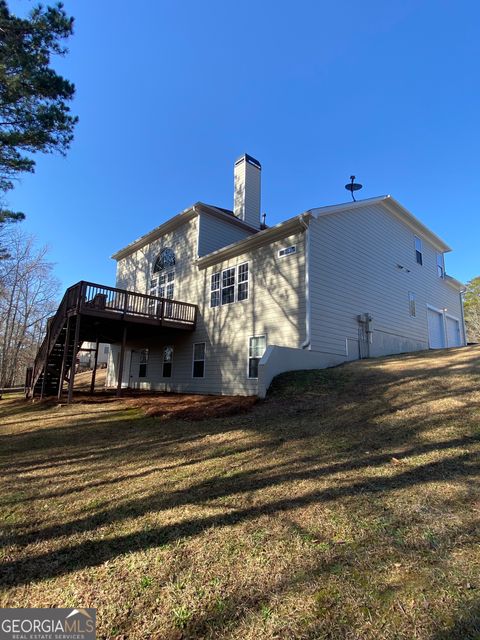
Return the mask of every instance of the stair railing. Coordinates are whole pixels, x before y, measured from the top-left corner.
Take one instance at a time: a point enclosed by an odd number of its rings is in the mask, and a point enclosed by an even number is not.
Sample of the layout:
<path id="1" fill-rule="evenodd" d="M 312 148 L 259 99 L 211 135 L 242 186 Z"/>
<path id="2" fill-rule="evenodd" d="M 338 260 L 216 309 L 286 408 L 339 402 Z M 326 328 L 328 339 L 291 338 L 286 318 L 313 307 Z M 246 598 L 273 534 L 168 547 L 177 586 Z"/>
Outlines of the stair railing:
<path id="1" fill-rule="evenodd" d="M 47 320 L 47 330 L 46 335 L 38 351 L 34 362 L 33 371 L 31 378 L 30 387 L 27 391 L 27 397 L 31 397 L 36 384 L 42 373 L 46 376 L 46 372 L 49 355 L 55 344 L 65 323 L 68 312 L 73 309 L 78 305 L 80 297 L 81 282 L 67 289 L 64 295 L 55 315 Z"/>

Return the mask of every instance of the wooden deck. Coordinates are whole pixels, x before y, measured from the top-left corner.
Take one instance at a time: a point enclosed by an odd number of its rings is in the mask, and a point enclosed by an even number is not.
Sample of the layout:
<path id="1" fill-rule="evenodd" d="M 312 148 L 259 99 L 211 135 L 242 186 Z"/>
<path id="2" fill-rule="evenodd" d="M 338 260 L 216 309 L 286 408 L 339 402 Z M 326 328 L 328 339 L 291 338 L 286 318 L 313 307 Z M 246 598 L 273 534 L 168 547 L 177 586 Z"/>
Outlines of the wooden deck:
<path id="1" fill-rule="evenodd" d="M 121 345 L 119 378 L 121 383 L 124 357 L 127 339 L 132 340 L 158 339 L 163 334 L 173 340 L 177 333 L 195 330 L 197 307 L 193 304 L 152 296 L 86 281 L 82 281 L 67 289 L 55 315 L 48 322 L 46 335 L 37 354 L 34 365 L 26 372 L 26 391 L 28 397 L 33 397 L 37 391 L 40 396 L 56 394 L 60 400 L 64 380 L 68 378 L 69 384 L 68 400 L 72 399 L 76 355 L 84 341 L 96 342 L 95 361 L 98 355 L 98 345 L 102 342 Z M 122 392 L 120 383 L 118 393 Z"/>
<path id="2" fill-rule="evenodd" d="M 67 315 L 79 314 L 114 320 L 122 320 L 135 323 L 159 325 L 171 328 L 191 330 L 195 329 L 196 315 L 196 305 L 143 294 L 98 284 L 82 281 L 72 287 L 68 290 Z"/>

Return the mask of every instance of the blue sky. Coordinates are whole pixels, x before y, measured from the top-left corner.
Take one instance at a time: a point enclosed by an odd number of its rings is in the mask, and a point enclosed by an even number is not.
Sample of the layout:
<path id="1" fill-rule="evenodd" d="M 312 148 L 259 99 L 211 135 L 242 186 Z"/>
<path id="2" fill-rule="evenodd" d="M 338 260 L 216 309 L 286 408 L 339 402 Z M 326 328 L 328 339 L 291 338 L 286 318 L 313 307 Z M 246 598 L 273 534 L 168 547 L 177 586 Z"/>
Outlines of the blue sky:
<path id="1" fill-rule="evenodd" d="M 82 279 L 113 285 L 115 266 L 109 255 L 198 200 L 231 208 L 233 196 L 233 161 L 245 151 L 262 161 L 262 206 L 270 225 L 310 208 L 342 202 L 350 197 L 343 187 L 353 172 L 363 185 L 362 198 L 390 193 L 455 249 L 447 258 L 447 271 L 465 281 L 480 274 L 479 111 L 480 3 L 434 0 L 308 2 L 199 0 L 139 0 L 133 4 L 124 0 L 65 0 L 66 10 L 77 19 L 68 57 L 57 61 L 54 66 L 77 85 L 73 111 L 81 117 L 68 158 L 38 156 L 36 174 L 24 177 L 9 198 L 11 206 L 28 213 L 24 227 L 50 246 L 56 272 L 65 287 Z M 10 1 L 11 10 L 24 14 L 33 5 L 26 0 Z"/>

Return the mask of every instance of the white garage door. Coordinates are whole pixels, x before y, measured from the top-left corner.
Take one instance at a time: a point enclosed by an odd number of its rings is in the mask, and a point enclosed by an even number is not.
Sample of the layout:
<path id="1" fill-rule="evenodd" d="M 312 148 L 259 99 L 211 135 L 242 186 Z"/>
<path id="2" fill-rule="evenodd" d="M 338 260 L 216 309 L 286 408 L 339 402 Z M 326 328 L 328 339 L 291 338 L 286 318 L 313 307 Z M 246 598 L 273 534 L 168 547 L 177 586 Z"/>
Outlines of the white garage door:
<path id="1" fill-rule="evenodd" d="M 449 347 L 461 346 L 460 327 L 459 321 L 448 316 L 446 317 L 447 337 L 447 343 Z"/>
<path id="2" fill-rule="evenodd" d="M 435 310 L 428 308 L 427 311 L 428 323 L 429 345 L 430 348 L 441 348 L 445 347 L 443 315 Z"/>

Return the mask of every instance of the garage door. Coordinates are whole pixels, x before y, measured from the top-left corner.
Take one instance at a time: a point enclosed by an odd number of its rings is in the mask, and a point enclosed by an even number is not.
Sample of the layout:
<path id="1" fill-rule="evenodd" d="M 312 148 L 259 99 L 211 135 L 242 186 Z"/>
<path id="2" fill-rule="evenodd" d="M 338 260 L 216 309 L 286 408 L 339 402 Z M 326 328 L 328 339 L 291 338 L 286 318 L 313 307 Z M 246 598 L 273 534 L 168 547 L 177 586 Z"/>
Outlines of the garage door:
<path id="1" fill-rule="evenodd" d="M 436 311 L 428 307 L 427 311 L 428 323 L 429 345 L 430 348 L 441 348 L 445 347 L 444 330 L 443 314 Z"/>
<path id="2" fill-rule="evenodd" d="M 460 325 L 459 321 L 453 318 L 446 316 L 447 338 L 447 345 L 450 347 L 461 346 Z"/>

